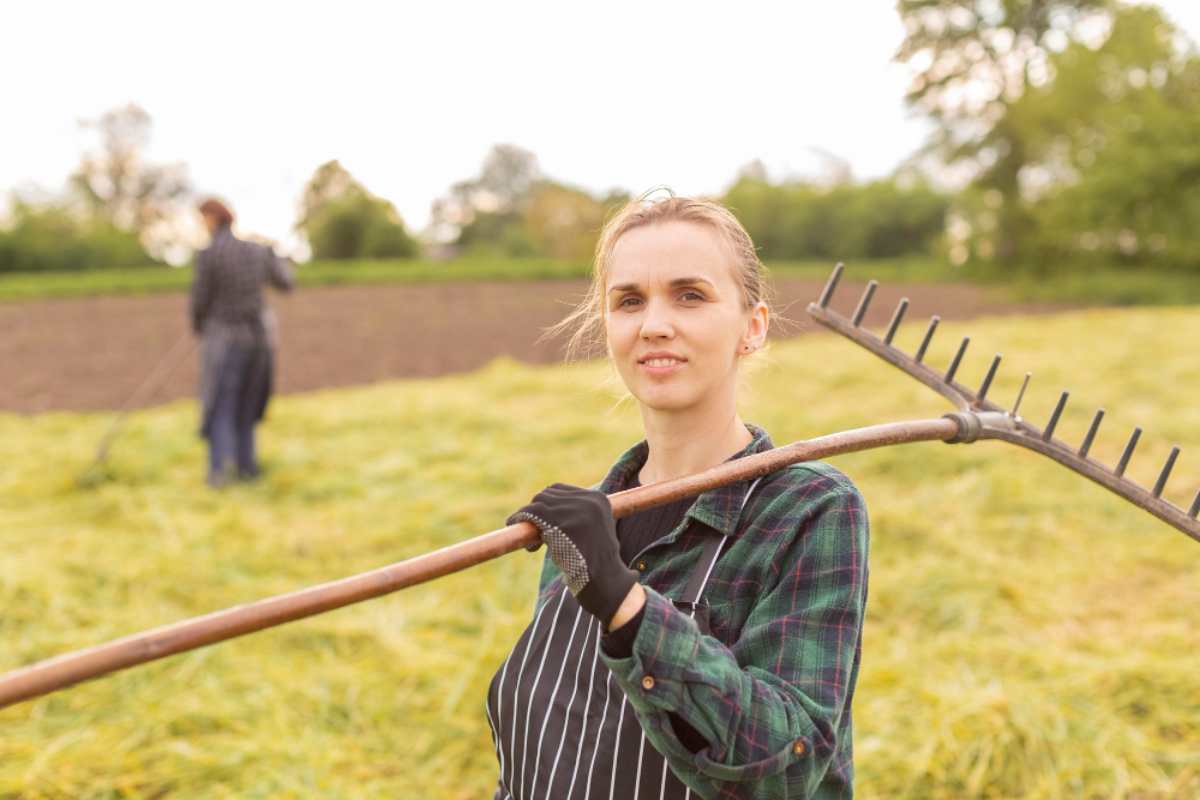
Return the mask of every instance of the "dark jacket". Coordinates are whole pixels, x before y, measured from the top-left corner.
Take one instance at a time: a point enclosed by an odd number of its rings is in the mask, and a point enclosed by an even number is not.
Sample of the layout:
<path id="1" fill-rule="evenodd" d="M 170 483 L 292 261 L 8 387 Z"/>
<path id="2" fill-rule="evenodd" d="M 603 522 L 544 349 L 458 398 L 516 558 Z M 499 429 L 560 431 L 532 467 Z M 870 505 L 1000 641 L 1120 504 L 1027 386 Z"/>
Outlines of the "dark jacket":
<path id="1" fill-rule="evenodd" d="M 207 324 L 213 321 L 255 332 L 263 327 L 262 315 L 264 307 L 262 285 L 267 283 L 286 292 L 294 287 L 294 278 L 286 260 L 276 256 L 271 248 L 236 238 L 227 225 L 215 232 L 210 246 L 198 253 L 190 296 L 190 313 L 193 330 L 198 334 L 203 333 Z"/>
<path id="2" fill-rule="evenodd" d="M 294 287 L 294 279 L 287 261 L 276 256 L 271 248 L 236 238 L 226 225 L 214 233 L 211 245 L 198 254 L 190 294 L 190 314 L 193 330 L 202 337 L 199 393 L 202 409 L 200 434 L 208 436 L 219 388 L 233 383 L 241 387 L 238 405 L 240 418 L 258 420 L 263 417 L 272 389 L 273 365 L 271 323 L 263 298 L 262 286 L 265 282 L 287 292 Z M 232 383 L 224 373 L 235 366 L 246 373 Z M 230 357 L 236 347 L 239 358 Z"/>

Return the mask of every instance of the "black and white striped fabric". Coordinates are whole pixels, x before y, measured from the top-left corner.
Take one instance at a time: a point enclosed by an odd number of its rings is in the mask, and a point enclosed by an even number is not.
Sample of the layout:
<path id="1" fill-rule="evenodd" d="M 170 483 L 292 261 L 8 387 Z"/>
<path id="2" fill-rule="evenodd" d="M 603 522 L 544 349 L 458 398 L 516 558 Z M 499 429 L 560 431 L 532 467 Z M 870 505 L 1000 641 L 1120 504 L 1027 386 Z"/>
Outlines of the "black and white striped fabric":
<path id="1" fill-rule="evenodd" d="M 691 800 L 692 792 L 673 774 L 664 758 L 648 742 L 629 703 L 599 656 L 602 625 L 580 607 L 563 582 L 555 581 L 552 596 L 542 606 L 492 680 L 485 705 L 500 768 L 496 800 L 638 800 L 642 798 Z M 675 604 L 687 613 L 695 614 L 725 538 L 714 534 L 705 548 L 684 594 Z M 696 616 L 702 631 L 707 632 L 706 614 Z M 742 499 L 742 508 L 757 483 L 753 482 Z"/>

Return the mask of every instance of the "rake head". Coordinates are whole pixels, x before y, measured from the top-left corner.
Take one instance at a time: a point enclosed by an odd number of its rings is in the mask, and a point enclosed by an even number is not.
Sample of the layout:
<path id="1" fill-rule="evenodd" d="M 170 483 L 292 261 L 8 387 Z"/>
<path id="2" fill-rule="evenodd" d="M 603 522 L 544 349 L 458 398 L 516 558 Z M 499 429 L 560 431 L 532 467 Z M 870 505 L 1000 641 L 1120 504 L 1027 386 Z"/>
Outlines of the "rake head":
<path id="1" fill-rule="evenodd" d="M 1080 447 L 1074 449 L 1052 435 L 1069 398 L 1069 392 L 1063 391 L 1045 427 L 1040 429 L 1020 417 L 1018 411 L 1031 377 L 1028 372 L 1013 407 L 1007 411 L 986 398 L 1002 357 L 995 355 L 978 390 L 972 390 L 954 380 L 970 341 L 969 337 L 964 338 L 945 372 L 936 371 L 923 361 L 939 322 L 939 316 L 932 317 L 916 353 L 911 356 L 894 347 L 892 341 L 908 307 L 908 298 L 900 300 L 882 339 L 861 326 L 877 286 L 876 280 L 869 282 L 850 319 L 828 308 L 843 271 L 843 265 L 839 263 L 834 268 L 817 302 L 809 304 L 807 311 L 817 322 L 850 339 L 946 397 L 958 408 L 951 414 L 959 423 L 962 434 L 951 442 L 965 443 L 983 439 L 997 439 L 1035 451 L 1092 480 L 1171 525 L 1195 540 L 1200 542 L 1200 491 L 1187 512 L 1161 497 L 1181 449 L 1173 447 L 1152 489 L 1148 490 L 1123 476 L 1143 430 L 1135 427 L 1117 465 L 1111 469 L 1087 457 L 1105 412 L 1102 408 L 1097 411 Z"/>

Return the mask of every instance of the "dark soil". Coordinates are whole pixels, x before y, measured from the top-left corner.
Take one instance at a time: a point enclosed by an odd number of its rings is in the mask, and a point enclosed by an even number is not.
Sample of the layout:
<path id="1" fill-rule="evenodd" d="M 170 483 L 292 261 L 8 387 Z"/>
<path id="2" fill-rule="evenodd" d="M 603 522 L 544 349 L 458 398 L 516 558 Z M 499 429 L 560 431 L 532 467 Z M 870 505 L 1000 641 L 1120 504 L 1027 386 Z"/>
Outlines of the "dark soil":
<path id="1" fill-rule="evenodd" d="M 530 281 L 320 287 L 271 298 L 279 323 L 278 391 L 286 393 L 472 370 L 503 354 L 526 362 L 547 363 L 561 358 L 562 341 L 538 342 L 542 330 L 562 318 L 587 288 L 582 281 Z M 0 410 L 32 413 L 53 410 L 100 410 L 121 408 L 186 333 L 186 296 L 180 293 L 0 303 Z M 1057 306 L 1007 303 L 973 286 L 916 284 L 880 287 L 863 324 L 877 330 L 885 326 L 900 296 L 910 297 L 909 321 L 936 313 L 948 320 L 988 314 L 1031 313 L 1059 310 Z M 776 335 L 798 335 L 816 329 L 803 308 L 820 293 L 820 281 L 798 279 L 776 280 L 776 310 L 795 323 L 775 328 Z M 135 406 L 153 405 L 192 395 L 196 384 L 197 361 L 183 346 L 179 366 L 145 387 Z M 848 316 L 863 287 L 850 281 L 841 287 L 833 306 Z"/>

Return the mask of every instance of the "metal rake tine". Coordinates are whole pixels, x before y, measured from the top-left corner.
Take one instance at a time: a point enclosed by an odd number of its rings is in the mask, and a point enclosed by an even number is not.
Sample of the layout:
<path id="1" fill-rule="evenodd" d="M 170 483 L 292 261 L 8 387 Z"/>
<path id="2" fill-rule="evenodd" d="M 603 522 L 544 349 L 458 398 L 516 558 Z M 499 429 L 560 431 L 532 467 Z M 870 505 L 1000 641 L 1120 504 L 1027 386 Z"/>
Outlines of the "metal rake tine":
<path id="1" fill-rule="evenodd" d="M 1010 412 L 1009 411 L 1009 416 L 1013 418 L 1018 418 L 1018 411 L 1028 386 L 1031 379 L 1032 373 L 1028 372 L 1025 375 L 1021 388 Z"/>
<path id="2" fill-rule="evenodd" d="M 935 314 L 931 319 L 921 344 L 914 358 L 917 363 L 921 363 L 933 336 L 941 319 Z"/>
<path id="3" fill-rule="evenodd" d="M 946 383 L 952 383 L 955 375 L 961 363 L 961 361 L 970 342 L 970 337 L 964 337 L 957 352 L 952 361 L 945 375 L 944 379 Z"/>
<path id="4" fill-rule="evenodd" d="M 1087 458 L 1106 412 L 1102 408 L 1097 410 L 1078 452 L 1053 437 L 1069 398 L 1069 392 L 1063 391 L 1044 430 L 1040 430 L 1020 418 L 1019 412 L 1033 374 L 1027 372 L 1009 412 L 987 398 L 1002 359 L 996 353 L 977 394 L 953 381 L 971 339 L 964 338 L 946 373 L 942 374 L 923 362 L 940 321 L 940 316 L 933 315 L 914 355 L 910 356 L 892 344 L 909 304 L 906 297 L 899 302 L 882 340 L 860 326 L 878 283 L 871 280 L 851 317 L 844 316 L 827 307 L 843 268 L 839 263 L 825 286 L 819 302 L 810 303 L 807 310 L 814 320 L 854 342 L 940 394 L 956 406 L 957 411 L 947 415 L 958 423 L 958 433 L 944 441 L 951 443 L 967 443 L 979 440 L 999 440 L 1036 452 L 1091 480 L 1200 542 L 1200 492 L 1187 512 L 1167 501 L 1161 496 L 1177 458 L 1178 448 L 1173 449 L 1152 491 L 1123 476 L 1143 431 L 1136 427 L 1116 468 L 1112 469 Z"/>
<path id="5" fill-rule="evenodd" d="M 859 327 L 876 290 L 878 283 L 874 280 L 870 280 L 867 285 L 852 318 L 852 323 L 855 327 Z"/>
<path id="6" fill-rule="evenodd" d="M 891 345 L 894 336 L 908 308 L 909 301 L 906 297 L 901 299 L 893 315 L 884 338 L 885 345 Z"/>
<path id="7" fill-rule="evenodd" d="M 823 307 L 817 302 L 809 303 L 807 310 L 814 320 L 853 341 L 942 395 L 959 409 L 965 411 L 971 408 L 971 393 L 959 385 L 946 382 L 940 372 L 920 363 L 890 343 L 909 300 L 905 297 L 895 312 L 885 341 L 855 322 L 851 317 L 843 315 L 831 308 Z M 859 316 L 866 304 L 870 302 L 871 285 L 878 285 L 877 281 L 869 281 L 867 292 L 853 316 Z M 938 320 L 935 316 L 917 359 L 923 356 Z"/>
<path id="8" fill-rule="evenodd" d="M 818 301 L 818 305 L 822 308 L 826 308 L 831 299 L 840 279 L 844 269 L 844 263 L 838 262 L 835 266 L 822 292 Z"/>
<path id="9" fill-rule="evenodd" d="M 1171 451 L 1157 480 L 1152 491 L 1154 497 L 1160 497 L 1165 487 L 1167 481 L 1180 451 L 1180 446 L 1174 446 Z"/>
<path id="10" fill-rule="evenodd" d="M 1047 442 L 1051 441 L 1053 434 L 1069 396 L 1069 391 L 1063 391 L 1047 425 L 1042 434 L 1042 439 Z"/>
<path id="11" fill-rule="evenodd" d="M 1079 457 L 1086 459 L 1092 445 L 1100 424 L 1105 414 L 1105 409 L 1099 408 L 1095 415 L 1083 442 L 1078 452 Z"/>
<path id="12" fill-rule="evenodd" d="M 1123 476 L 1124 472 L 1140 438 L 1142 431 L 1141 427 L 1135 427 L 1121 458 L 1114 472 L 1119 477 Z"/>
<path id="13" fill-rule="evenodd" d="M 992 362 L 977 394 L 977 404 L 982 404 L 985 400 L 1001 361 L 1002 355 L 998 353 L 994 357 Z"/>

